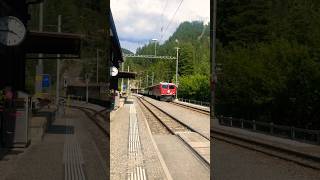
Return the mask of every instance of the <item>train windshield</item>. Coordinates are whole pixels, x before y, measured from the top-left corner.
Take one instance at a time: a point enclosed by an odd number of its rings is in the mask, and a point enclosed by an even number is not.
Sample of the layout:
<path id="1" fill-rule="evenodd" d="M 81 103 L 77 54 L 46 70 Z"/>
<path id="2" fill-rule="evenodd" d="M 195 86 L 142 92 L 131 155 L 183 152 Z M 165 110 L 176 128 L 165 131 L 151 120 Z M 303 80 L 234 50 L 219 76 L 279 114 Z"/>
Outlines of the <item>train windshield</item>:
<path id="1" fill-rule="evenodd" d="M 170 89 L 175 89 L 175 86 L 174 85 L 170 85 L 169 88 Z"/>
<path id="2" fill-rule="evenodd" d="M 162 88 L 167 89 L 168 87 L 168 85 L 162 85 Z"/>

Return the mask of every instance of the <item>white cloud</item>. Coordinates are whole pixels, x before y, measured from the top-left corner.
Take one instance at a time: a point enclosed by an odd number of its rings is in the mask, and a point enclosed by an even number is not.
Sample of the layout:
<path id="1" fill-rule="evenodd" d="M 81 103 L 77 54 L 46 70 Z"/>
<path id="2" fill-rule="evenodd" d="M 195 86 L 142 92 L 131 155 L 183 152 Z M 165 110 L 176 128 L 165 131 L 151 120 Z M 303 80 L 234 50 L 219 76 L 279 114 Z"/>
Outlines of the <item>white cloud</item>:
<path id="1" fill-rule="evenodd" d="M 161 35 L 163 35 L 161 42 L 162 43 L 169 38 L 181 22 L 198 20 L 202 21 L 209 22 L 210 12 L 210 0 L 185 0 L 183 1 L 179 10 L 166 31 L 166 29 L 170 21 L 180 2 L 180 0 L 111 0 L 111 8 L 121 44 L 121 46 L 135 52 L 136 49 L 131 49 L 141 46 L 154 38 L 161 39 Z"/>

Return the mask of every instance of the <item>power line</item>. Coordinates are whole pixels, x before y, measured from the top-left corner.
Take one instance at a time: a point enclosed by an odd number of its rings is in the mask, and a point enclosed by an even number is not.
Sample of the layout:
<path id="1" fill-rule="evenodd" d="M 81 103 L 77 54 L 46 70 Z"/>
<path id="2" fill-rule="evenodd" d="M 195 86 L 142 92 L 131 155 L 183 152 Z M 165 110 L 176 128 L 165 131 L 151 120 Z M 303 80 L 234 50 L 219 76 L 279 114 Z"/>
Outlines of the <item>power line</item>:
<path id="1" fill-rule="evenodd" d="M 162 36 L 164 23 L 163 20 L 164 22 L 163 18 L 163 14 L 166 8 L 167 8 L 168 0 L 166 0 L 166 2 L 161 14 L 161 24 L 160 35 L 160 39 Z"/>
<path id="2" fill-rule="evenodd" d="M 171 25 L 172 21 L 173 20 L 181 5 L 183 1 L 184 0 L 181 0 L 180 3 L 172 17 L 165 30 L 165 33 L 163 34 L 165 34 L 169 26 Z M 160 40 L 161 41 L 163 37 L 163 35 Z"/>

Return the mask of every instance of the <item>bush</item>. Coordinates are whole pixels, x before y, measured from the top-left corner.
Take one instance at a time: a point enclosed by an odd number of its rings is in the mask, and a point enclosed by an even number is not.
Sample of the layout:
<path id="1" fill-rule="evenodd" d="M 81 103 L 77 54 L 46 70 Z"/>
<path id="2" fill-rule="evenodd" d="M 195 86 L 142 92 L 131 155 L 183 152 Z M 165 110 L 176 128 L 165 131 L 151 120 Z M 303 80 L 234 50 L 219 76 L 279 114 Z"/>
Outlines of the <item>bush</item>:
<path id="1" fill-rule="evenodd" d="M 181 98 L 183 98 L 195 100 L 210 102 L 210 88 L 209 77 L 205 75 L 197 74 L 193 74 L 195 75 L 186 75 L 179 78 L 178 96 Z"/>

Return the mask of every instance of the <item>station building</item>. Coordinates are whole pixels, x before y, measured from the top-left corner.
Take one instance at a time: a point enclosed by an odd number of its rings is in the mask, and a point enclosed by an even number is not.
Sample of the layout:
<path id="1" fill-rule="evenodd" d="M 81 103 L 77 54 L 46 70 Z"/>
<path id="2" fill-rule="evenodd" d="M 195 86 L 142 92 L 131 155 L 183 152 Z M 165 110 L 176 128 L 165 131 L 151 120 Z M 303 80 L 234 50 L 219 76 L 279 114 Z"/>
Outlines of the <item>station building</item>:
<path id="1" fill-rule="evenodd" d="M 0 32 L 0 61 L 0 97 L 0 146 L 11 147 L 16 144 L 27 144 L 27 140 L 24 136 L 28 128 L 29 116 L 32 115 L 30 111 L 32 94 L 27 92 L 25 83 L 26 61 L 31 59 L 35 60 L 39 56 L 33 56 L 33 54 L 41 53 L 45 55 L 40 59 L 56 59 L 56 54 L 76 58 L 80 58 L 80 52 L 81 36 L 76 34 L 49 32 L 38 32 L 30 31 L 27 24 L 31 17 L 28 13 L 28 7 L 38 5 L 42 0 L 26 1 L 28 0 L 0 0 L 0 19 L 2 26 L 11 23 L 15 23 L 19 25 L 10 31 L 18 30 L 25 33 L 20 34 L 19 39 L 15 39 L 16 43 L 12 43 L 13 39 L 8 39 L 7 32 L 3 31 Z M 38 80 L 35 76 L 35 82 Z M 13 133 L 6 133 L 8 132 L 15 132 Z M 9 26 L 7 28 L 9 31 Z"/>

